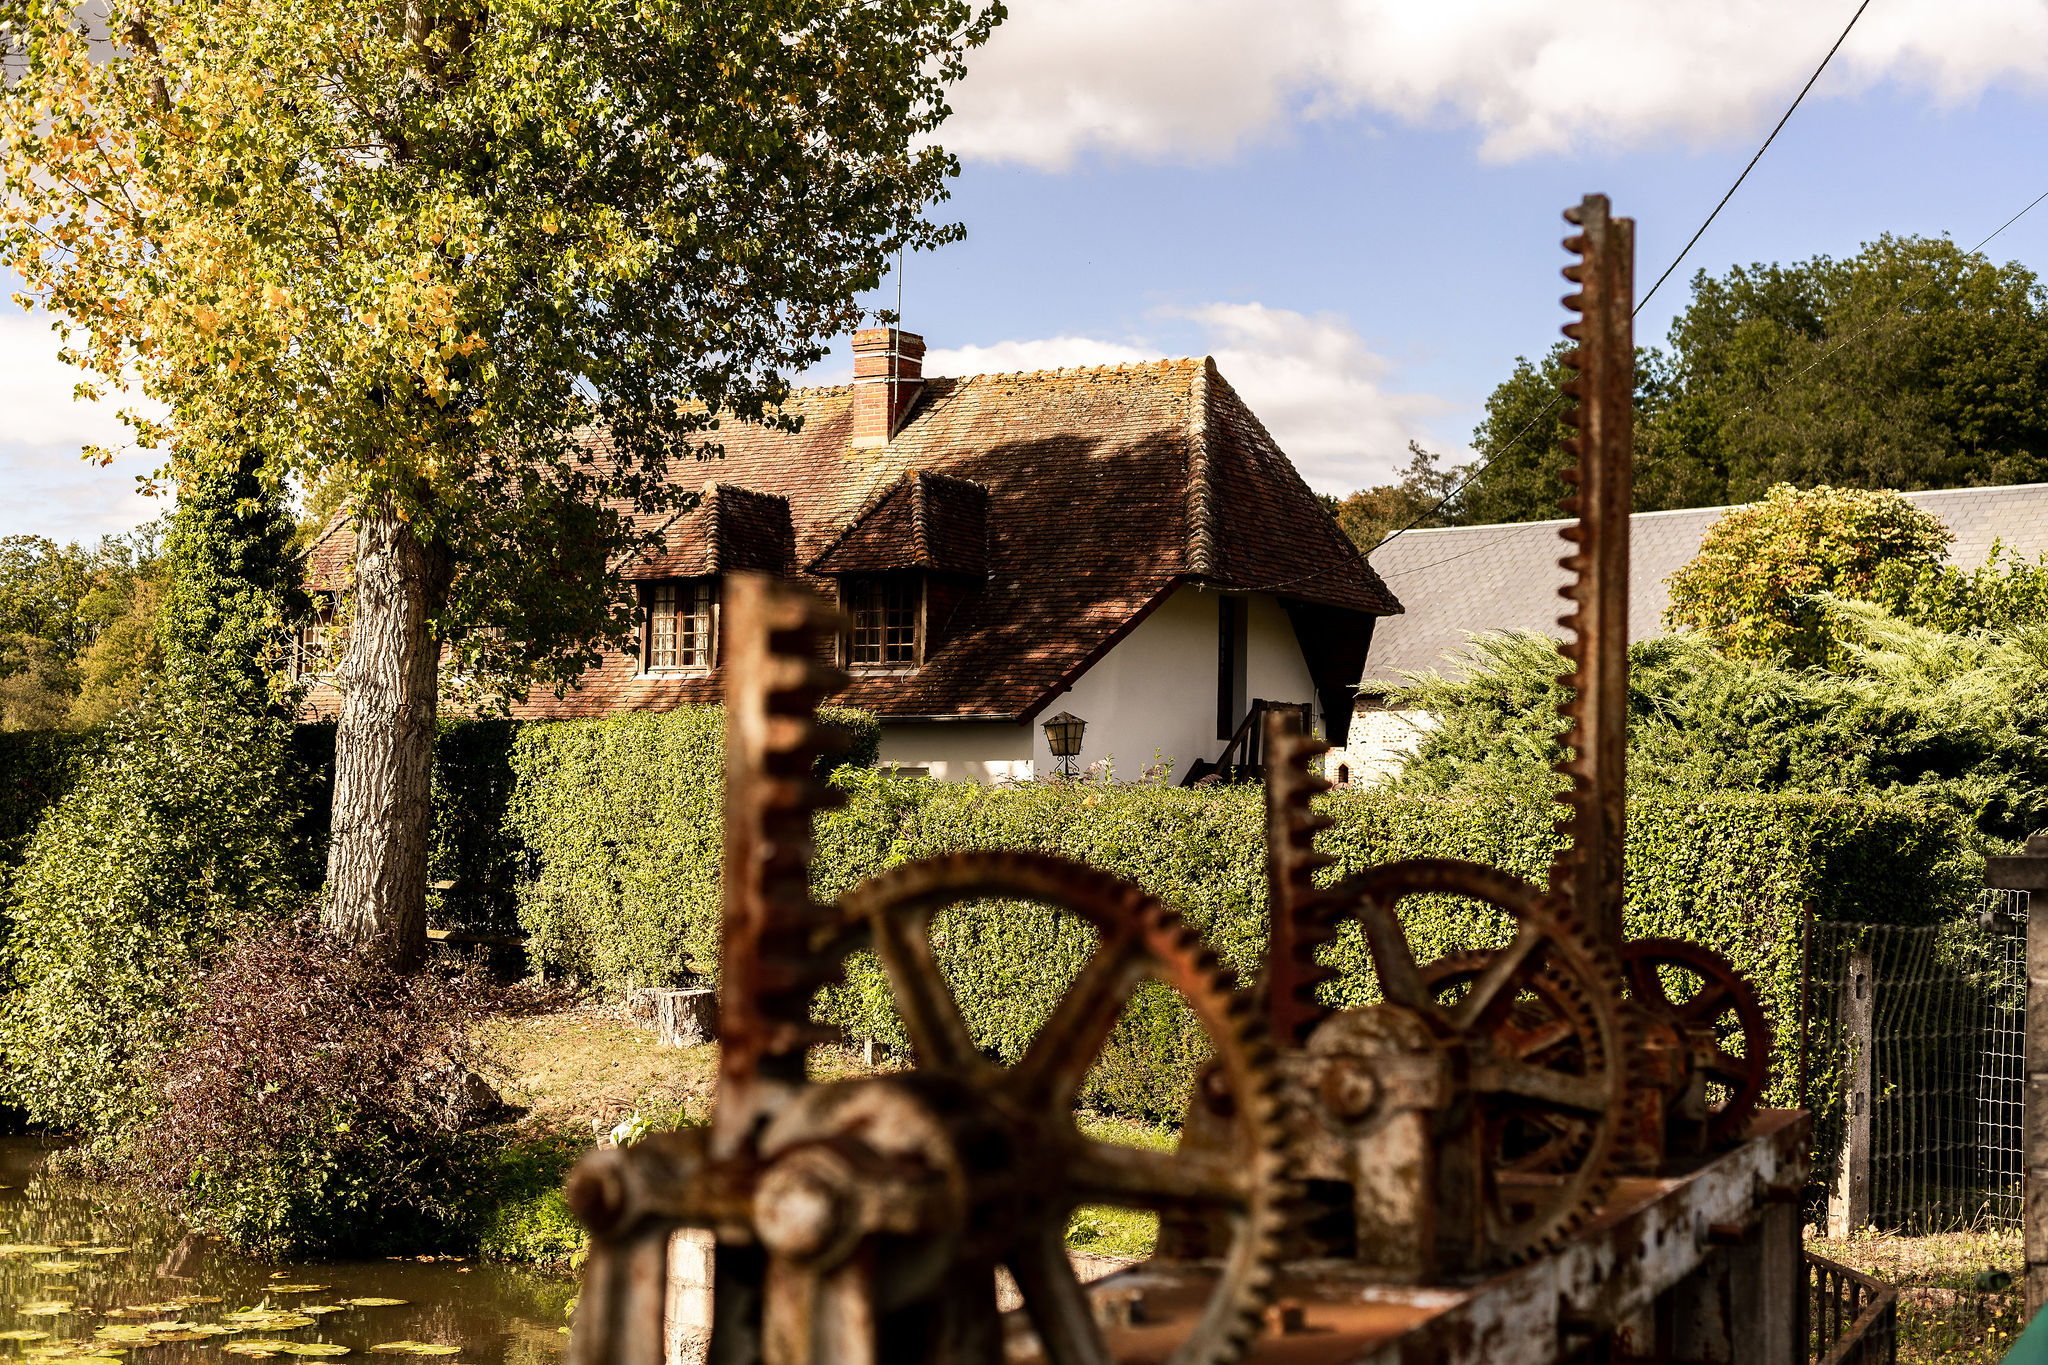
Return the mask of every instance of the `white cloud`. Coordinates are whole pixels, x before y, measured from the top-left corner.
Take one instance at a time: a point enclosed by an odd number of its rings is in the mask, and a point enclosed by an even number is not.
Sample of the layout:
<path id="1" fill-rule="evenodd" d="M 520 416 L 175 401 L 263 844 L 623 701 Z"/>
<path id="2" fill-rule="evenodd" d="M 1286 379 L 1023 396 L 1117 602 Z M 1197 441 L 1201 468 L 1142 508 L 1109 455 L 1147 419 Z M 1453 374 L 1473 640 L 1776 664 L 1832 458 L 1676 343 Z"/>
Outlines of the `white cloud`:
<path id="1" fill-rule="evenodd" d="M 925 357 L 924 372 L 933 375 L 989 374 L 1134 363 L 1161 358 L 1161 352 L 1142 344 L 1133 345 L 1079 335 L 1062 335 L 1051 338 L 1003 341 L 994 344 L 932 349 Z"/>
<path id="2" fill-rule="evenodd" d="M 5 468 L 8 497 L 0 505 L 0 534 L 39 534 L 58 539 L 92 539 L 102 534 L 120 532 L 163 513 L 165 505 L 135 493 L 134 476 L 154 468 L 159 460 L 132 447 L 132 433 L 114 414 L 136 400 L 129 393 L 110 393 L 98 403 L 81 403 L 73 397 L 74 386 L 87 375 L 56 360 L 59 343 L 44 317 L 0 311 L 0 466 Z M 103 445 L 118 456 L 111 468 L 84 463 L 80 453 L 87 444 Z"/>
<path id="3" fill-rule="evenodd" d="M 1392 369 L 1343 318 L 1333 314 L 1309 315 L 1254 303 L 1216 303 L 1160 315 L 1161 322 L 1193 323 L 1223 374 L 1267 427 L 1312 487 L 1339 493 L 1382 481 L 1406 461 L 1407 441 L 1431 438 L 1428 421 L 1451 406 L 1434 396 L 1393 391 L 1385 387 Z M 1144 362 L 1182 353 L 1141 338 L 1118 341 L 1073 334 L 933 350 L 926 355 L 925 374 L 950 376 Z"/>
<path id="4" fill-rule="evenodd" d="M 1211 161 L 1283 132 L 1287 122 L 1366 110 L 1402 120 L 1472 126 L 1482 134 L 1482 156 L 1503 160 L 1591 145 L 1633 146 L 1675 139 L 1697 145 L 1754 133 L 1779 113 L 1848 20 L 1854 0 L 1695 0 L 1687 5 L 1624 0 L 1206 0 L 1017 0 L 985 50 L 973 55 L 940 140 L 965 157 L 1059 169 L 1087 151 L 1146 159 Z M 2048 90 L 2048 4 L 2040 0 L 1885 0 L 1861 19 L 1814 96 L 1837 98 L 1889 80 L 1946 104 L 1966 100 L 1997 84 Z"/>

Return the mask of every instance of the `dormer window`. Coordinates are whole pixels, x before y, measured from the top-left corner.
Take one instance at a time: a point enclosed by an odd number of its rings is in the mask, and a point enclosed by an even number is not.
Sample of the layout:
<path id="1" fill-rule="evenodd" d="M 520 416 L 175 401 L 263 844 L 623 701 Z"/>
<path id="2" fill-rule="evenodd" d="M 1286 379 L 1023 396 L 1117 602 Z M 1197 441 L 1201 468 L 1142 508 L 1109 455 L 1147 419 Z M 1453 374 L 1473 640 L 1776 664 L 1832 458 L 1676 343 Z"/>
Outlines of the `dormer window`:
<path id="1" fill-rule="evenodd" d="M 655 582 L 646 589 L 647 610 L 644 667 L 648 672 L 707 670 L 714 665 L 716 598 L 714 581 L 702 578 Z"/>
<path id="2" fill-rule="evenodd" d="M 922 588 L 921 575 L 899 573 L 847 579 L 844 590 L 844 604 L 853 626 L 847 639 L 848 665 L 858 668 L 909 668 L 920 663 Z"/>

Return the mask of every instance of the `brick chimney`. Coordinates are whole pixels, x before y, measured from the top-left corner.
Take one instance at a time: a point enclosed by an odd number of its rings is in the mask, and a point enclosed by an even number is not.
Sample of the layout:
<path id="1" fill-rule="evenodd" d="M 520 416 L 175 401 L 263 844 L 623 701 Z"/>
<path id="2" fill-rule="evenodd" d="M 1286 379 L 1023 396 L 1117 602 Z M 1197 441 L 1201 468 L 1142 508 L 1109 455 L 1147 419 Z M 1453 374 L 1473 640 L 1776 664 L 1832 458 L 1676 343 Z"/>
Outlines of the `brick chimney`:
<path id="1" fill-rule="evenodd" d="M 922 337 L 893 328 L 869 328 L 855 331 L 853 345 L 855 358 L 853 404 L 852 447 L 869 448 L 886 445 L 897 430 L 921 388 L 921 374 L 925 345 Z"/>

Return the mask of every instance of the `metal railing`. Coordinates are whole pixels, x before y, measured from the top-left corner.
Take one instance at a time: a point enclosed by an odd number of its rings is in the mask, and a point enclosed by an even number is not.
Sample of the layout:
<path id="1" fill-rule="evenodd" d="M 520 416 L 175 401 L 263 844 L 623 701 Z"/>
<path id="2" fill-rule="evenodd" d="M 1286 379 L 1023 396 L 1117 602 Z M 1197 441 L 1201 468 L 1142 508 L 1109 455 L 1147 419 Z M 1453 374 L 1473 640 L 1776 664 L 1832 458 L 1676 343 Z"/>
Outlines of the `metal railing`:
<path id="1" fill-rule="evenodd" d="M 1895 1365 L 1897 1354 L 1896 1310 L 1898 1290 L 1831 1260 L 1805 1252 L 1806 1362 L 1810 1365 Z"/>

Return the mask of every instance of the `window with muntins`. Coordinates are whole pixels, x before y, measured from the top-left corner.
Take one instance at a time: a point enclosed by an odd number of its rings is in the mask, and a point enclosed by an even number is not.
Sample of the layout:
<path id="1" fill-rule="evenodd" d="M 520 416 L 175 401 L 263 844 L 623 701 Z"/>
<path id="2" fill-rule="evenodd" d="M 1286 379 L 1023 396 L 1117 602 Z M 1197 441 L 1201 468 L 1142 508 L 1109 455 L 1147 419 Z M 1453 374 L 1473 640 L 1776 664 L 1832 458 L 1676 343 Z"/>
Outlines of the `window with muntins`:
<path id="1" fill-rule="evenodd" d="M 907 576 L 853 581 L 847 587 L 847 609 L 854 625 L 849 640 L 849 662 L 856 666 L 913 666 L 917 663 L 919 584 Z"/>
<path id="2" fill-rule="evenodd" d="M 647 667 L 649 671 L 710 668 L 713 661 L 713 584 L 702 579 L 654 584 L 649 593 Z"/>

